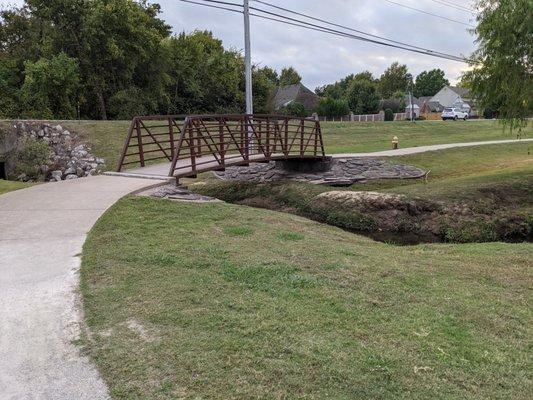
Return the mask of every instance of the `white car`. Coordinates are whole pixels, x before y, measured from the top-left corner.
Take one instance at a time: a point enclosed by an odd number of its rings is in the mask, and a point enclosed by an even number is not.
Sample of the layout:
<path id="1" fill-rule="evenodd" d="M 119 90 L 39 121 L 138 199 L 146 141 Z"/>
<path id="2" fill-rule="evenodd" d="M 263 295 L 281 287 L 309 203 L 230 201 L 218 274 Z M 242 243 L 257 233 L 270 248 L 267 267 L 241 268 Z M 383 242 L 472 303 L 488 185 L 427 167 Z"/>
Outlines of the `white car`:
<path id="1" fill-rule="evenodd" d="M 442 120 L 444 121 L 449 119 L 454 120 L 462 119 L 466 121 L 468 119 L 469 115 L 468 113 L 456 108 L 445 108 L 442 113 L 441 116 Z"/>

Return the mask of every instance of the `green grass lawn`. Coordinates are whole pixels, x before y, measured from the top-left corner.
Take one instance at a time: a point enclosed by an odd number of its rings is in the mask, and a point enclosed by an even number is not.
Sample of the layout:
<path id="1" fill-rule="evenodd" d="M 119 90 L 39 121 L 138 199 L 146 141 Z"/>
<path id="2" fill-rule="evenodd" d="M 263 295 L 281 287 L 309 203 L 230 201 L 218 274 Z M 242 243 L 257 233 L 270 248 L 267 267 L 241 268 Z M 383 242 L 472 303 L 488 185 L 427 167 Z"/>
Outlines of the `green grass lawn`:
<path id="1" fill-rule="evenodd" d="M 98 157 L 103 158 L 106 162 L 105 166 L 107 170 L 115 170 L 125 141 L 131 121 L 61 121 L 60 123 L 70 130 L 81 134 L 89 143 L 93 153 Z"/>
<path id="2" fill-rule="evenodd" d="M 115 399 L 294 399 L 299 398 L 314 399 L 529 399 L 532 391 L 529 341 L 531 334 L 530 289 L 533 246 L 529 244 L 424 245 L 400 247 L 380 243 L 293 215 L 221 203 L 191 204 L 128 196 L 109 210 L 91 231 L 84 248 L 81 274 L 85 316 L 90 331 L 85 340 L 86 350 L 98 366 Z"/>
<path id="3" fill-rule="evenodd" d="M 391 149 L 391 141 L 394 135 L 399 138 L 400 147 L 412 147 L 437 144 L 516 139 L 516 134 L 504 131 L 502 126 L 497 121 L 489 120 L 481 120 L 477 121 L 421 121 L 414 123 L 408 121 L 367 123 L 332 122 L 322 123 L 324 142 L 327 153 L 342 153 L 379 151 Z M 530 124 L 523 132 L 526 137 L 531 137 L 532 125 Z"/>
<path id="4" fill-rule="evenodd" d="M 31 183 L 13 181 L 1 180 L 0 178 L 0 195 L 8 192 L 12 191 L 29 187 L 33 184 Z"/>

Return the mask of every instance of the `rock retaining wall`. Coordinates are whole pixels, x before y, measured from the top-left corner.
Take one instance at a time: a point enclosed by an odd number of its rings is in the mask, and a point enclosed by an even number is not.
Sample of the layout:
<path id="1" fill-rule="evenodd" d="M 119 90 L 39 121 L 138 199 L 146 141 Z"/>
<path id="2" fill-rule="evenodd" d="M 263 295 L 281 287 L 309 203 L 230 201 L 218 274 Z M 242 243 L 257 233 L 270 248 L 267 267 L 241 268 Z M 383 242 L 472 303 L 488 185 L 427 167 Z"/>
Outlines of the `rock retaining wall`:
<path id="1" fill-rule="evenodd" d="M 17 121 L 12 123 L 5 133 L 4 144 L 0 150 L 6 160 L 8 174 L 16 171 L 16 155 L 24 145 L 25 139 L 32 139 L 47 143 L 50 150 L 49 158 L 46 164 L 35 166 L 46 181 L 57 181 L 81 178 L 100 173 L 105 163 L 103 159 L 94 156 L 87 145 L 77 133 L 71 132 L 58 124 L 34 121 Z M 14 177 L 18 180 L 26 180 L 30 179 L 24 174 Z"/>

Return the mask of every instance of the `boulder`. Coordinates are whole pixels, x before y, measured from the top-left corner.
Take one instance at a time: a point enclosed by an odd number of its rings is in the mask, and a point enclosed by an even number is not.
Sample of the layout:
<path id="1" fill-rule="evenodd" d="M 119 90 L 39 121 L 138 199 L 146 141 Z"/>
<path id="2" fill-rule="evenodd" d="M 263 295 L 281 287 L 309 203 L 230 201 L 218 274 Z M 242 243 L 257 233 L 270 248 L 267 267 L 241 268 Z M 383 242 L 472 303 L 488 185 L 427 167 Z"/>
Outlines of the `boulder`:
<path id="1" fill-rule="evenodd" d="M 63 172 L 60 170 L 55 170 L 51 172 L 51 177 L 56 181 L 61 181 L 62 175 L 63 177 Z"/>

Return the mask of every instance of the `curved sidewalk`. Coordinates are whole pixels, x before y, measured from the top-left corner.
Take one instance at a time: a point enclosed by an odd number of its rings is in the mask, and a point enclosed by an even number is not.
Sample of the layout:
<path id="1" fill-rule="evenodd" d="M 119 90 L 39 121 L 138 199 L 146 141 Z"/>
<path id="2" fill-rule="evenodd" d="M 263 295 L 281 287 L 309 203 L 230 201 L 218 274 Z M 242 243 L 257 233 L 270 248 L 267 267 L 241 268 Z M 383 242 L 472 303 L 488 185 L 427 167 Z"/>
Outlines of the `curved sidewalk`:
<path id="1" fill-rule="evenodd" d="M 533 142 L 533 139 L 514 139 L 510 140 L 486 141 L 477 142 L 457 143 L 421 146 L 399 149 L 365 153 L 353 153 L 333 154 L 332 156 L 336 158 L 355 157 L 384 157 L 408 155 L 441 150 L 464 147 L 471 147 L 484 145 L 516 143 L 529 142 Z"/>
<path id="2" fill-rule="evenodd" d="M 95 368 L 73 343 L 79 336 L 82 316 L 77 297 L 79 258 L 87 233 L 105 210 L 126 194 L 159 183 L 153 180 L 118 177 L 98 176 L 87 178 L 39 185 L 26 189 L 10 192 L 0 196 L 0 399 L 40 399 L 93 400 L 108 399 L 106 387 Z"/>

